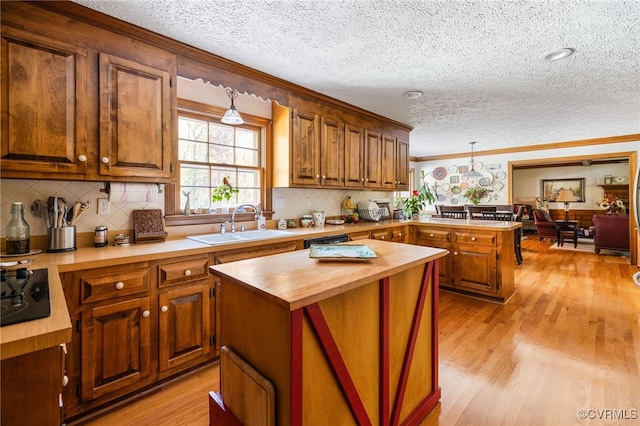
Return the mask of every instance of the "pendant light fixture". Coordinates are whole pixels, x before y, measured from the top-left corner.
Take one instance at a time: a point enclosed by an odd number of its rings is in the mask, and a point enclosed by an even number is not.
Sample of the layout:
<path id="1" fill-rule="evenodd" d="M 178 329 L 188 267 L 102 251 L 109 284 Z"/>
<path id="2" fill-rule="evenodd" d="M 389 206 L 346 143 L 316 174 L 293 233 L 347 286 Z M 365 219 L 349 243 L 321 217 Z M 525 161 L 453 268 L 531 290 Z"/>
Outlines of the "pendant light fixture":
<path id="1" fill-rule="evenodd" d="M 475 178 L 484 177 L 481 173 L 474 170 L 475 161 L 474 158 L 474 152 L 473 148 L 475 143 L 477 142 L 473 141 L 469 142 L 471 146 L 471 166 L 469 171 L 462 176 L 464 176 L 468 178 Z"/>
<path id="2" fill-rule="evenodd" d="M 231 125 L 239 125 L 244 123 L 244 121 L 234 105 L 234 100 L 238 95 L 238 91 L 234 89 L 227 89 L 226 92 L 227 96 L 231 99 L 231 105 L 222 118 L 220 122 Z"/>

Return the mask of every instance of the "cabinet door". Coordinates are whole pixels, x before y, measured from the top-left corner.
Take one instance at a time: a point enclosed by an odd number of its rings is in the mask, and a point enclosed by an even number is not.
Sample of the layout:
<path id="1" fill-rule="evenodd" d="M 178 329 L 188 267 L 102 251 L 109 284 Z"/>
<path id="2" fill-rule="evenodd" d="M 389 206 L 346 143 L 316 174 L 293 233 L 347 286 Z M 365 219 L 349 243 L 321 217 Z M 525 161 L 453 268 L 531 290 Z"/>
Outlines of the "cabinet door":
<path id="1" fill-rule="evenodd" d="M 455 245 L 453 248 L 453 266 L 455 277 L 454 287 L 460 289 L 493 296 L 497 296 L 499 292 L 497 285 L 497 250 L 488 246 L 474 245 Z"/>
<path id="2" fill-rule="evenodd" d="M 386 135 L 382 135 L 381 152 L 381 189 L 396 189 L 396 139 Z"/>
<path id="3" fill-rule="evenodd" d="M 363 128 L 345 125 L 345 142 L 344 146 L 345 166 L 345 176 L 344 183 L 345 187 L 362 188 L 364 182 L 363 171 L 365 151 L 364 146 L 364 132 Z"/>
<path id="4" fill-rule="evenodd" d="M 453 277 L 450 276 L 452 270 L 451 263 L 451 256 L 450 254 L 446 256 L 438 259 L 439 267 L 439 285 L 447 287 L 453 285 Z M 422 238 L 418 235 L 416 239 L 416 245 L 438 248 L 444 249 L 450 251 L 451 247 L 449 243 L 440 240 L 434 239 Z"/>
<path id="5" fill-rule="evenodd" d="M 319 144 L 319 117 L 314 114 L 307 114 L 294 108 L 293 113 L 291 148 L 292 173 L 291 180 L 293 184 L 308 185 L 315 185 L 319 184 L 319 163 L 320 159 Z"/>
<path id="6" fill-rule="evenodd" d="M 398 139 L 396 147 L 396 190 L 409 190 L 409 142 Z"/>
<path id="7" fill-rule="evenodd" d="M 344 153 L 344 123 L 337 121 L 321 117 L 320 160 L 320 166 L 321 182 L 322 186 L 343 187 Z"/>
<path id="8" fill-rule="evenodd" d="M 208 284 L 209 280 L 202 280 L 199 284 L 193 283 L 188 287 L 167 291 L 159 294 L 159 371 L 167 370 L 201 357 L 205 357 L 210 353 L 213 342 L 209 338 L 213 336 L 211 302 L 213 298 L 213 287 Z"/>
<path id="9" fill-rule="evenodd" d="M 3 26 L 1 50 L 2 81 L 1 92 L 1 121 L 2 167 L 3 177 L 49 177 L 53 174 L 83 175 L 87 170 L 87 111 L 86 102 L 87 68 L 87 54 L 85 49 L 49 38 Z M 44 172 L 45 176 L 37 175 Z"/>
<path id="10" fill-rule="evenodd" d="M 381 137 L 380 133 L 367 130 L 365 133 L 365 151 L 366 149 L 364 160 L 364 188 L 381 188 Z"/>
<path id="11" fill-rule="evenodd" d="M 99 79 L 100 109 L 100 164 L 99 173 L 103 176 L 152 178 L 165 179 L 171 178 L 171 165 L 174 142 L 172 105 L 171 72 L 148 66 L 106 53 L 100 53 L 99 58 L 100 75 Z"/>
<path id="12" fill-rule="evenodd" d="M 150 314 L 148 296 L 123 302 L 97 307 L 90 307 L 82 313 L 81 330 L 81 397 L 83 401 L 92 400 L 114 391 L 121 391 L 127 388 L 132 390 L 145 384 L 145 380 L 150 376 Z"/>

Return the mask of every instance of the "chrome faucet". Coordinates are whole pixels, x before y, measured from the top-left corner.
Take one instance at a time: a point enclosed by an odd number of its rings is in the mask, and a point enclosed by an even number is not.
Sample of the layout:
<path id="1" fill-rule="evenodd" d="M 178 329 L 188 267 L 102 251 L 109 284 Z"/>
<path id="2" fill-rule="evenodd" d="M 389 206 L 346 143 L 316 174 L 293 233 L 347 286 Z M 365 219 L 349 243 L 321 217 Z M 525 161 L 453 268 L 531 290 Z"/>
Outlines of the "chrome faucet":
<path id="1" fill-rule="evenodd" d="M 257 219 L 259 208 L 251 204 L 242 204 L 235 207 L 232 213 L 231 222 L 231 231 L 229 231 L 233 233 L 236 232 L 235 227 L 235 216 L 237 212 L 240 208 L 246 207 L 250 207 L 254 210 L 255 214 L 255 218 L 257 221 Z"/>

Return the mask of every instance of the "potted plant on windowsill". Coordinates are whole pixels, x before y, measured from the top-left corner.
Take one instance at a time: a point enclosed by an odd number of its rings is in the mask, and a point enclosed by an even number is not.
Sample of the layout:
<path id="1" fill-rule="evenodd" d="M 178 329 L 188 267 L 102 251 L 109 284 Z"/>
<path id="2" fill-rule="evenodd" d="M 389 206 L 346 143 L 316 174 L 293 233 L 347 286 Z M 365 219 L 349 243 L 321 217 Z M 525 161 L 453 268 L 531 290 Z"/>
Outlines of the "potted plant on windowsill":
<path id="1" fill-rule="evenodd" d="M 225 176 L 223 179 L 223 183 L 214 189 L 212 195 L 212 202 L 224 202 L 225 204 L 221 211 L 223 213 L 229 213 L 229 200 L 232 198 L 233 194 L 239 193 L 239 189 L 235 188 L 230 184 L 229 177 Z"/>

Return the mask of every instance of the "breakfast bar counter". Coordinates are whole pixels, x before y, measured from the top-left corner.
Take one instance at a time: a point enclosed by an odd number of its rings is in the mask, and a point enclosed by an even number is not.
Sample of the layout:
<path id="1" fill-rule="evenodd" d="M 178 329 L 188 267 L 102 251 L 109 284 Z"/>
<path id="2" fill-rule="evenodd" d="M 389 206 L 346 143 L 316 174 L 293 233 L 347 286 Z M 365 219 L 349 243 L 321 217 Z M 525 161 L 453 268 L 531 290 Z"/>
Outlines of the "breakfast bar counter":
<path id="1" fill-rule="evenodd" d="M 367 261 L 327 261 L 311 258 L 309 249 L 211 266 L 211 273 L 220 278 L 220 345 L 248 365 L 274 387 L 274 423 L 280 425 L 325 424 L 398 424 L 404 422 L 415 424 L 428 413 L 439 400 L 437 345 L 438 260 L 448 254 L 446 250 L 367 239 L 366 244 L 378 257 Z M 248 398 L 236 372 L 227 371 L 224 361 L 221 367 L 221 396 L 212 395 L 212 415 L 219 415 L 225 404 L 244 425 L 256 415 L 255 404 L 251 408 L 241 403 Z"/>

